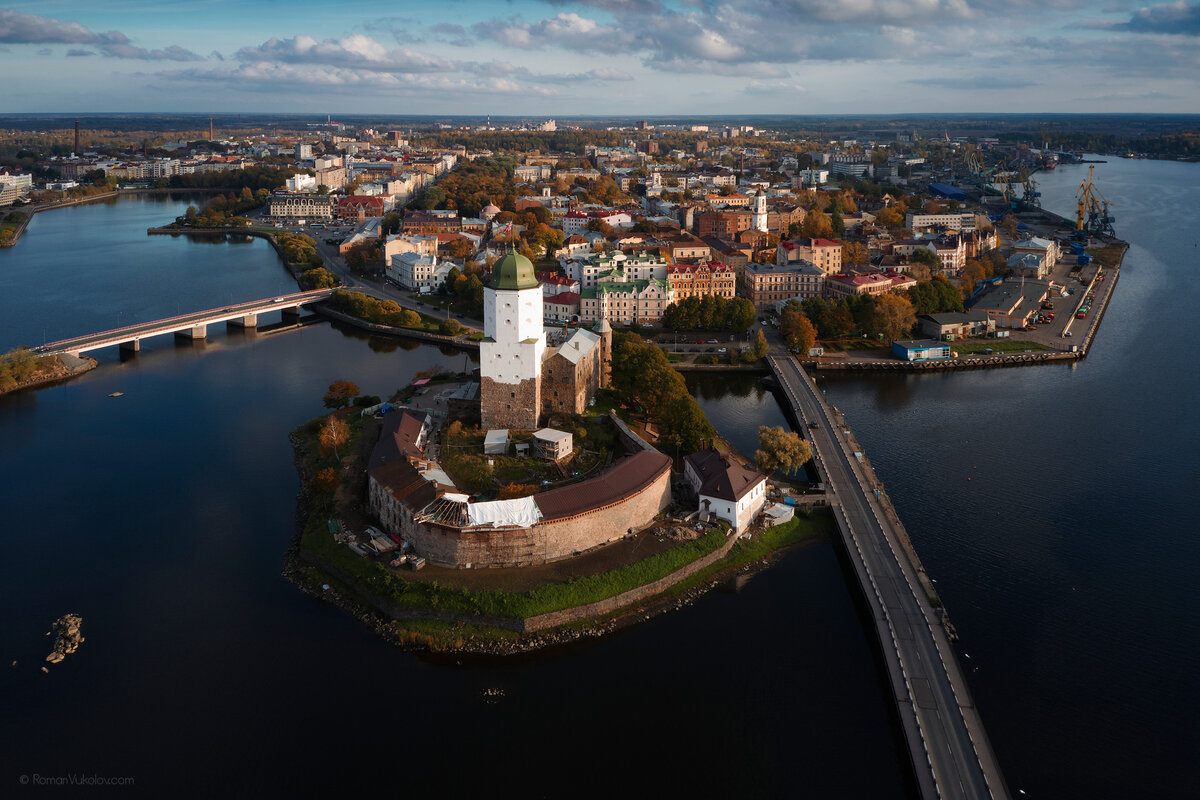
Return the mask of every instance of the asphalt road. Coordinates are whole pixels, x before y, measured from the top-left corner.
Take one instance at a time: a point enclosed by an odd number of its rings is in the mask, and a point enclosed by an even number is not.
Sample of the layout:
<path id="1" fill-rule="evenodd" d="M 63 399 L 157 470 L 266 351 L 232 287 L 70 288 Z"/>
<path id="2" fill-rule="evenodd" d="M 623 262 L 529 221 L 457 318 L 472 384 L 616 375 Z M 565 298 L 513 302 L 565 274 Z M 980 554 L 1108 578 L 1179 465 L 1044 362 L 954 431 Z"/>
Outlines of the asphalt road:
<path id="1" fill-rule="evenodd" d="M 897 692 L 922 796 L 948 798 L 999 798 L 1008 796 L 954 656 L 934 610 L 922 594 L 907 558 L 898 550 L 897 537 L 838 429 L 827 404 L 795 360 L 776 347 L 768 358 L 789 399 L 805 423 L 816 422 L 816 427 L 808 429 L 822 474 L 832 491 L 830 502 L 840 511 L 852 534 L 846 545 L 850 555 L 865 571 L 870 584 L 863 589 L 878 619 L 883 649 L 890 668 L 900 670 L 907 696 Z M 919 729 L 919 742 L 913 741 L 912 718 Z M 975 744 L 982 741 L 983 762 Z"/>
<path id="2" fill-rule="evenodd" d="M 158 320 L 145 322 L 50 343 L 34 350 L 41 353 L 77 352 L 82 349 L 93 349 L 97 346 L 123 342 L 202 324 L 208 324 L 253 313 L 262 313 L 295 305 L 297 300 L 311 302 L 328 296 L 329 291 L 321 292 L 297 292 L 276 297 L 237 303 L 217 309 L 207 309 Z"/>

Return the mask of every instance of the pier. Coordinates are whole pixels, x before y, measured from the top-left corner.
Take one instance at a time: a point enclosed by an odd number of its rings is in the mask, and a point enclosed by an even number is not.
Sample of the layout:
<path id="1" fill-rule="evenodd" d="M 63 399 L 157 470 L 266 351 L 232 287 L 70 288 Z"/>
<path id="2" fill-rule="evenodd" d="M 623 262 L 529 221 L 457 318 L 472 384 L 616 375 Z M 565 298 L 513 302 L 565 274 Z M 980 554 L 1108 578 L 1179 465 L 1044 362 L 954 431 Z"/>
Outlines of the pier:
<path id="1" fill-rule="evenodd" d="M 876 481 L 863 465 L 861 451 L 853 450 L 848 432 L 813 381 L 791 355 L 774 350 L 767 359 L 797 422 L 808 426 L 814 461 L 823 481 L 850 560 L 871 613 L 921 798 L 1008 799 L 1008 791 L 950 642 L 940 604 L 935 606 L 932 586 Z"/>

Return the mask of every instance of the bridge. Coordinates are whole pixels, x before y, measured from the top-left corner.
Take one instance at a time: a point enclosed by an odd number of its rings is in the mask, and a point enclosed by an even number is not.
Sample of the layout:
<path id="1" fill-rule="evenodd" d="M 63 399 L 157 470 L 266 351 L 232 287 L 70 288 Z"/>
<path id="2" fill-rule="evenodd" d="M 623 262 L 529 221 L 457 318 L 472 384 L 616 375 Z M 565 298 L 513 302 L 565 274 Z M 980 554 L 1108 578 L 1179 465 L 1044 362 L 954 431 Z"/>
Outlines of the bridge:
<path id="1" fill-rule="evenodd" d="M 771 353 L 767 360 L 798 421 L 808 426 L 818 471 L 828 487 L 829 497 L 848 554 L 873 617 L 921 798 L 1008 799 L 1007 789 L 937 609 L 921 585 L 916 566 L 904 551 L 905 542 L 895 521 L 890 520 L 857 454 L 852 451 L 833 413 L 811 378 L 790 355 Z"/>
<path id="2" fill-rule="evenodd" d="M 288 294 L 240 303 L 224 307 L 193 312 L 164 319 L 141 323 L 49 343 L 32 349 L 38 355 L 80 354 L 96 349 L 116 345 L 123 350 L 138 352 L 142 338 L 170 334 L 189 339 L 206 339 L 208 325 L 223 322 L 236 327 L 257 328 L 259 314 L 279 310 L 284 318 L 299 317 L 302 306 L 325 300 L 331 296 L 333 289 L 324 289 Z"/>

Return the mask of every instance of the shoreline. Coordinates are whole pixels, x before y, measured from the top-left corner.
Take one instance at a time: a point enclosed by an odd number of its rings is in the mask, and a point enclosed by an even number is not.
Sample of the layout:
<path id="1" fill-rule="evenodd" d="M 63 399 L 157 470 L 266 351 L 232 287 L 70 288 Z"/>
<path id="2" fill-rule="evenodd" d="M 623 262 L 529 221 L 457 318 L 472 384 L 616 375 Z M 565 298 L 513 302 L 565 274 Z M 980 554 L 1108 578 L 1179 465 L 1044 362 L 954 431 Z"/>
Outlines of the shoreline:
<path id="1" fill-rule="evenodd" d="M 96 201 L 126 196 L 167 194 L 178 193 L 216 193 L 233 190 L 204 187 L 195 189 L 181 188 L 121 189 L 95 195 L 38 206 L 9 207 L 7 211 L 20 211 L 26 214 L 26 218 L 15 231 L 11 240 L 0 245 L 0 247 L 7 248 L 15 246 L 36 214 L 57 209 L 70 207 Z"/>
<path id="2" fill-rule="evenodd" d="M 315 510 L 308 488 L 303 444 L 296 430 L 288 436 L 294 452 L 294 465 L 301 480 L 295 511 L 296 532 L 284 556 L 282 575 L 304 593 L 345 610 L 390 643 L 409 649 L 437 653 L 502 656 L 531 652 L 590 638 L 598 638 L 689 604 L 705 594 L 733 582 L 735 587 L 792 551 L 829 537 L 822 531 L 811 531 L 797 541 L 788 541 L 748 560 L 726 564 L 740 538 L 730 533 L 724 544 L 661 578 L 610 597 L 525 618 L 489 618 L 464 612 L 422 607 L 384 608 L 390 605 L 305 550 L 302 538 Z"/>
<path id="3" fill-rule="evenodd" d="M 0 389 L 0 397 L 26 390 L 34 390 L 65 382 L 90 371 L 98 367 L 98 361 L 88 356 L 68 356 L 81 362 L 71 367 L 65 363 L 62 356 L 54 356 L 57 365 L 49 372 L 16 384 L 6 389 Z"/>

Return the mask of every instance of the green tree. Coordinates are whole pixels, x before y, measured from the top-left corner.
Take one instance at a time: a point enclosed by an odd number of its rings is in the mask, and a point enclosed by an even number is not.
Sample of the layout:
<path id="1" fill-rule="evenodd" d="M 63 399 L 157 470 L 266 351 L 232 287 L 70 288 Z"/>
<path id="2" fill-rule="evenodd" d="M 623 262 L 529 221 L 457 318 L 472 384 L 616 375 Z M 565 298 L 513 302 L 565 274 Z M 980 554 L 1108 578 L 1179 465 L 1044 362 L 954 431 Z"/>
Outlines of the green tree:
<path id="1" fill-rule="evenodd" d="M 301 289 L 310 290 L 328 288 L 332 288 L 340 285 L 340 281 L 338 277 L 323 267 L 303 271 L 298 278 L 298 283 Z"/>
<path id="2" fill-rule="evenodd" d="M 687 454 L 700 450 L 704 444 L 715 436 L 715 430 L 693 397 L 685 392 L 672 398 L 666 405 L 659 417 L 660 443 L 664 443 L 669 447 L 676 447 L 679 454 Z"/>
<path id="3" fill-rule="evenodd" d="M 755 453 L 755 461 L 757 468 L 761 471 L 769 473 L 777 470 L 787 474 L 797 472 L 812 456 L 811 445 L 796 433 L 784 430 L 781 426 L 770 427 L 761 425 L 758 430 L 759 446 Z"/>
<path id="4" fill-rule="evenodd" d="M 451 336 L 457 336 L 463 331 L 463 327 L 456 319 L 446 319 L 440 324 L 439 329 L 441 333 Z"/>
<path id="5" fill-rule="evenodd" d="M 325 407 L 333 409 L 339 409 L 350 404 L 354 398 L 360 393 L 359 387 L 351 381 L 337 380 L 331 384 L 323 399 Z"/>
<path id="6" fill-rule="evenodd" d="M 753 303 L 746 297 L 736 297 L 728 302 L 725 327 L 731 331 L 740 333 L 747 331 L 756 319 L 756 313 Z"/>
<path id="7" fill-rule="evenodd" d="M 759 360 L 766 356 L 769 346 L 764 331 L 760 328 L 757 332 L 754 347 L 752 352 L 755 360 Z"/>

